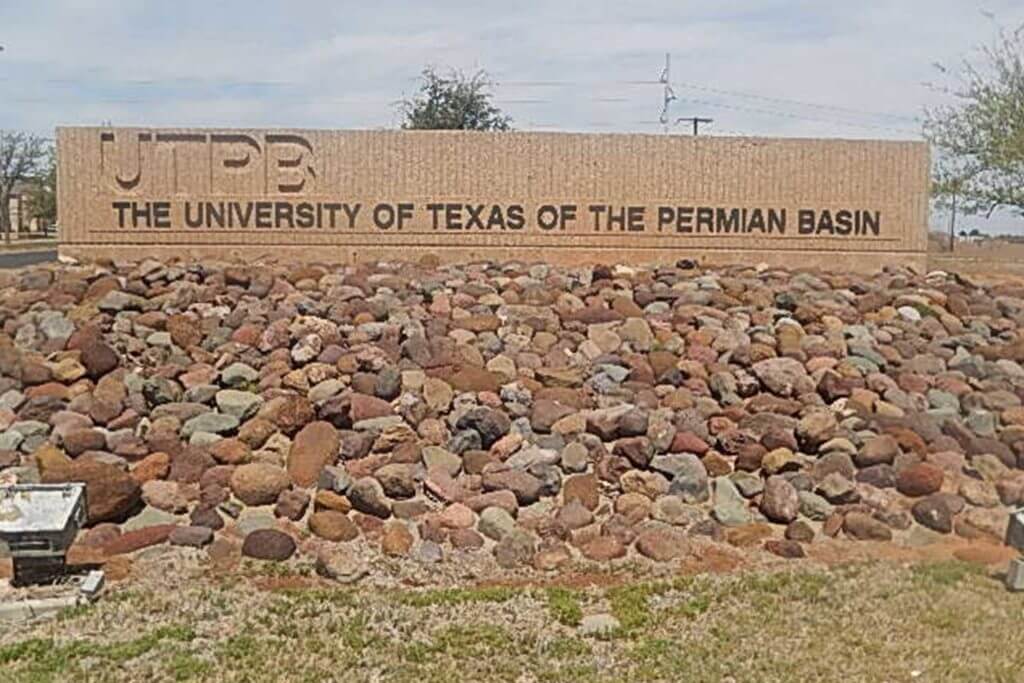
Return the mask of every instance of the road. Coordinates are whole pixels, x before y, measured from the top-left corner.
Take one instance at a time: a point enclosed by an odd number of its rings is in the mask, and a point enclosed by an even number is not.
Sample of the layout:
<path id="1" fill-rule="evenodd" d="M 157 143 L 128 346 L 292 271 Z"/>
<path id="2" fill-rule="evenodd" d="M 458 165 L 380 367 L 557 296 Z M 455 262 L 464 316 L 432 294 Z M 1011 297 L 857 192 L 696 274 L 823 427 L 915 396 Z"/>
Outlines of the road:
<path id="1" fill-rule="evenodd" d="M 20 251 L 4 252 L 0 251 L 0 269 L 6 269 L 17 268 L 30 265 L 57 260 L 57 249 L 45 249 L 37 251 Z"/>

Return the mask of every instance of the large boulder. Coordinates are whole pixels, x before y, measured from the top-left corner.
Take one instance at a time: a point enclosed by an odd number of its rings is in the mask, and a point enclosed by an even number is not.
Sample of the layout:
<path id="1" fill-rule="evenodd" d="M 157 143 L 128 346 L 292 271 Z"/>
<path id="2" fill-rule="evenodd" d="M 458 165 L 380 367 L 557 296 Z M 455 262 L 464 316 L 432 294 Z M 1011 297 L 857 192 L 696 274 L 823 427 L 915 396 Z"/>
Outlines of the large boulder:
<path id="1" fill-rule="evenodd" d="M 139 483 L 123 470 L 113 465 L 96 460 L 77 460 L 48 467 L 41 471 L 41 482 L 49 483 L 83 482 L 86 487 L 87 509 L 87 523 L 91 525 L 103 522 L 121 522 L 141 505 L 142 489 Z"/>

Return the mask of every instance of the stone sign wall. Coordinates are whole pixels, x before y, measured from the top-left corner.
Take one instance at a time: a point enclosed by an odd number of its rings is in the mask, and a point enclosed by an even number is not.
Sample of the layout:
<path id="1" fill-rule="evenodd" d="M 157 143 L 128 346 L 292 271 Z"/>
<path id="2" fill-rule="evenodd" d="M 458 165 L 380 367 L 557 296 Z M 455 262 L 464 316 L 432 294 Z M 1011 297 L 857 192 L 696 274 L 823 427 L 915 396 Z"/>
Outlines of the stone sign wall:
<path id="1" fill-rule="evenodd" d="M 416 258 L 433 253 L 443 261 L 486 259 L 544 260 L 561 263 L 616 262 L 672 262 L 684 257 L 710 263 L 762 262 L 799 267 L 874 270 L 891 263 L 925 265 L 929 152 L 923 143 L 904 142 L 527 133 L 86 128 L 62 128 L 58 130 L 61 252 L 70 256 L 141 258 L 151 256 L 302 259 L 325 261 Z"/>

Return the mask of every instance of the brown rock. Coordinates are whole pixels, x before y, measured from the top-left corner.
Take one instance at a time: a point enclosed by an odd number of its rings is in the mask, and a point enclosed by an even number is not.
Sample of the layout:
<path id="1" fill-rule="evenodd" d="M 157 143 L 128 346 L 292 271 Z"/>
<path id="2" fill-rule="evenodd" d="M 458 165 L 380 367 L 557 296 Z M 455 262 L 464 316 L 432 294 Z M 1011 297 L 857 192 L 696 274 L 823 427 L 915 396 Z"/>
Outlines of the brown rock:
<path id="1" fill-rule="evenodd" d="M 802 520 L 797 520 L 792 522 L 787 526 L 785 534 L 786 539 L 803 543 L 808 543 L 814 540 L 815 533 L 812 527 L 806 522 Z"/>
<path id="2" fill-rule="evenodd" d="M 789 523 L 796 519 L 800 508 L 800 501 L 795 488 L 787 480 L 780 476 L 769 476 L 766 482 L 760 506 L 761 511 L 770 521 L 778 523 Z"/>
<path id="3" fill-rule="evenodd" d="M 97 430 L 89 428 L 73 430 L 64 435 L 63 442 L 64 449 L 70 456 L 75 457 L 87 451 L 94 450 L 92 451 L 104 450 L 106 447 L 106 440 L 103 434 Z"/>
<path id="4" fill-rule="evenodd" d="M 639 553 L 650 559 L 660 562 L 666 562 L 681 556 L 686 550 L 686 538 L 678 529 L 657 528 L 640 533 L 636 540 L 636 548 Z"/>
<path id="5" fill-rule="evenodd" d="M 450 531 L 448 537 L 453 547 L 463 550 L 474 550 L 483 547 L 484 543 L 484 538 L 479 533 L 472 529 L 456 528 Z"/>
<path id="6" fill-rule="evenodd" d="M 288 475 L 282 468 L 266 463 L 257 462 L 239 466 L 234 471 L 230 480 L 230 487 L 235 496 L 245 504 L 254 506 L 274 504 L 280 495 L 291 484 Z"/>
<path id="7" fill-rule="evenodd" d="M 203 336 L 199 323 L 189 316 L 182 314 L 177 314 L 169 317 L 166 322 L 166 330 L 170 334 L 172 342 L 183 349 L 188 349 L 201 343 Z"/>
<path id="8" fill-rule="evenodd" d="M 297 521 L 302 518 L 308 507 L 310 500 L 310 496 L 308 492 L 298 489 L 286 489 L 279 495 L 274 512 L 275 516 Z"/>
<path id="9" fill-rule="evenodd" d="M 103 546 L 103 552 L 107 555 L 127 554 L 148 547 L 166 542 L 178 525 L 174 524 L 155 525 L 123 533 L 118 537 Z"/>
<path id="10" fill-rule="evenodd" d="M 296 435 L 288 457 L 288 471 L 293 483 L 300 487 L 310 487 L 316 483 L 324 467 L 334 463 L 337 459 L 340 447 L 340 439 L 334 426 L 327 422 L 319 421 L 308 424 Z"/>
<path id="11" fill-rule="evenodd" d="M 119 358 L 116 352 L 109 346 L 98 338 L 90 338 L 85 340 L 80 348 L 80 361 L 85 368 L 89 377 L 96 380 L 114 369 L 119 365 Z"/>
<path id="12" fill-rule="evenodd" d="M 355 524 L 344 514 L 331 510 L 322 510 L 312 514 L 309 520 L 309 530 L 317 536 L 330 541 L 340 542 L 351 541 L 358 537 L 359 531 Z"/>
<path id="13" fill-rule="evenodd" d="M 242 552 L 244 556 L 256 559 L 270 561 L 283 561 L 289 559 L 294 553 L 296 549 L 296 544 L 293 538 L 284 532 L 274 529 L 259 529 L 248 534 L 243 543 Z"/>
<path id="14" fill-rule="evenodd" d="M 942 469 L 930 463 L 921 462 L 902 469 L 897 473 L 896 487 L 899 492 L 911 497 L 922 497 L 938 492 L 941 488 L 944 478 L 944 473 Z"/>
<path id="15" fill-rule="evenodd" d="M 513 468 L 495 469 L 484 472 L 482 481 L 485 491 L 508 490 L 514 494 L 519 505 L 529 505 L 539 500 L 543 483 L 536 477 L 523 470 Z"/>
<path id="16" fill-rule="evenodd" d="M 162 479 L 166 478 L 169 474 L 171 457 L 166 453 L 160 452 L 155 452 L 150 454 L 140 461 L 134 464 L 131 470 L 131 477 L 141 485 L 148 481 Z"/>
<path id="17" fill-rule="evenodd" d="M 239 438 L 226 438 L 218 441 L 210 447 L 210 455 L 219 463 L 227 465 L 238 465 L 243 464 L 249 460 L 251 456 L 251 447 Z"/>
<path id="18" fill-rule="evenodd" d="M 94 524 L 105 521 L 123 521 L 141 502 L 141 485 L 127 473 L 113 465 L 93 460 L 79 460 L 55 467 L 48 467 L 42 471 L 42 483 L 84 482 L 86 486 L 88 524 Z"/>
<path id="19" fill-rule="evenodd" d="M 408 556 L 414 542 L 414 538 L 405 523 L 397 521 L 393 521 L 385 524 L 381 541 L 381 547 L 383 552 L 387 555 L 402 557 Z"/>
<path id="20" fill-rule="evenodd" d="M 892 464 L 895 458 L 900 452 L 899 446 L 893 435 L 885 434 L 870 438 L 859 451 L 855 454 L 854 459 L 858 467 L 866 467 L 881 464 Z"/>
<path id="21" fill-rule="evenodd" d="M 864 513 L 858 512 L 851 512 L 844 515 L 843 530 L 851 537 L 858 540 L 892 541 L 892 532 L 885 524 Z"/>
<path id="22" fill-rule="evenodd" d="M 796 559 L 805 557 L 805 552 L 802 546 L 798 542 L 791 540 L 783 540 L 774 539 L 765 541 L 764 546 L 766 550 L 780 557 L 788 559 Z"/>
<path id="23" fill-rule="evenodd" d="M 275 425 L 279 430 L 288 435 L 292 435 L 315 419 L 315 411 L 312 405 L 306 398 L 296 395 L 289 395 L 272 399 L 263 405 L 259 412 L 258 417 L 266 420 Z"/>
<path id="24" fill-rule="evenodd" d="M 626 556 L 626 548 L 620 540 L 614 536 L 599 536 L 580 546 L 580 552 L 585 558 L 596 561 L 608 561 Z"/>
<path id="25" fill-rule="evenodd" d="M 392 406 L 388 402 L 374 396 L 361 393 L 353 393 L 350 398 L 350 416 L 353 423 L 359 422 L 363 420 L 387 416 L 393 414 Z"/>
<path id="26" fill-rule="evenodd" d="M 564 505 L 576 500 L 587 509 L 592 511 L 597 509 L 600 499 L 598 481 L 596 476 L 592 474 L 581 474 L 568 477 L 563 483 L 562 493 Z"/>
<path id="27" fill-rule="evenodd" d="M 466 365 L 462 367 L 458 372 L 447 378 L 447 382 L 456 390 L 462 392 L 493 392 L 497 393 L 500 389 L 501 383 L 500 377 L 496 374 L 478 367 Z"/>
<path id="28" fill-rule="evenodd" d="M 349 512 L 352 508 L 351 502 L 345 496 L 329 490 L 318 490 L 315 496 L 314 503 L 314 509 L 319 509 L 332 510 L 343 513 Z"/>

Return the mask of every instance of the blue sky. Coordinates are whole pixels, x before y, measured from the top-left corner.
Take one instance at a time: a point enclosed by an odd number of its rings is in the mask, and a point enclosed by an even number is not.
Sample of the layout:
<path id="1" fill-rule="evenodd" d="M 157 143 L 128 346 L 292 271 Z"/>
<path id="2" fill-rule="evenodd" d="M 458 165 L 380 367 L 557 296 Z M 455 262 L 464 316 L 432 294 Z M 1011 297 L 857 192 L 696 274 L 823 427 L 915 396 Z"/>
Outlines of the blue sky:
<path id="1" fill-rule="evenodd" d="M 90 0 L 0 0 L 0 126 L 49 134 L 59 124 L 167 125 L 244 127 L 382 128 L 399 123 L 393 102 L 415 91 L 417 73 L 427 64 L 489 70 L 495 80 L 494 96 L 519 129 L 658 133 L 663 90 L 657 82 L 667 51 L 672 54 L 673 101 L 669 117 L 713 116 L 707 134 L 906 139 L 919 137 L 921 108 L 941 102 L 943 97 L 925 84 L 939 77 L 932 63 L 953 64 L 994 35 L 995 26 L 984 10 L 1006 25 L 1024 24 L 1024 4 L 1017 0 L 864 0 L 855 3 L 814 0 L 725 0 L 715 3 L 681 0 L 579 1 L 491 0 L 429 2 L 308 0 L 302 2 Z M 1024 229 L 1023 223 L 1001 217 L 981 227 Z"/>

